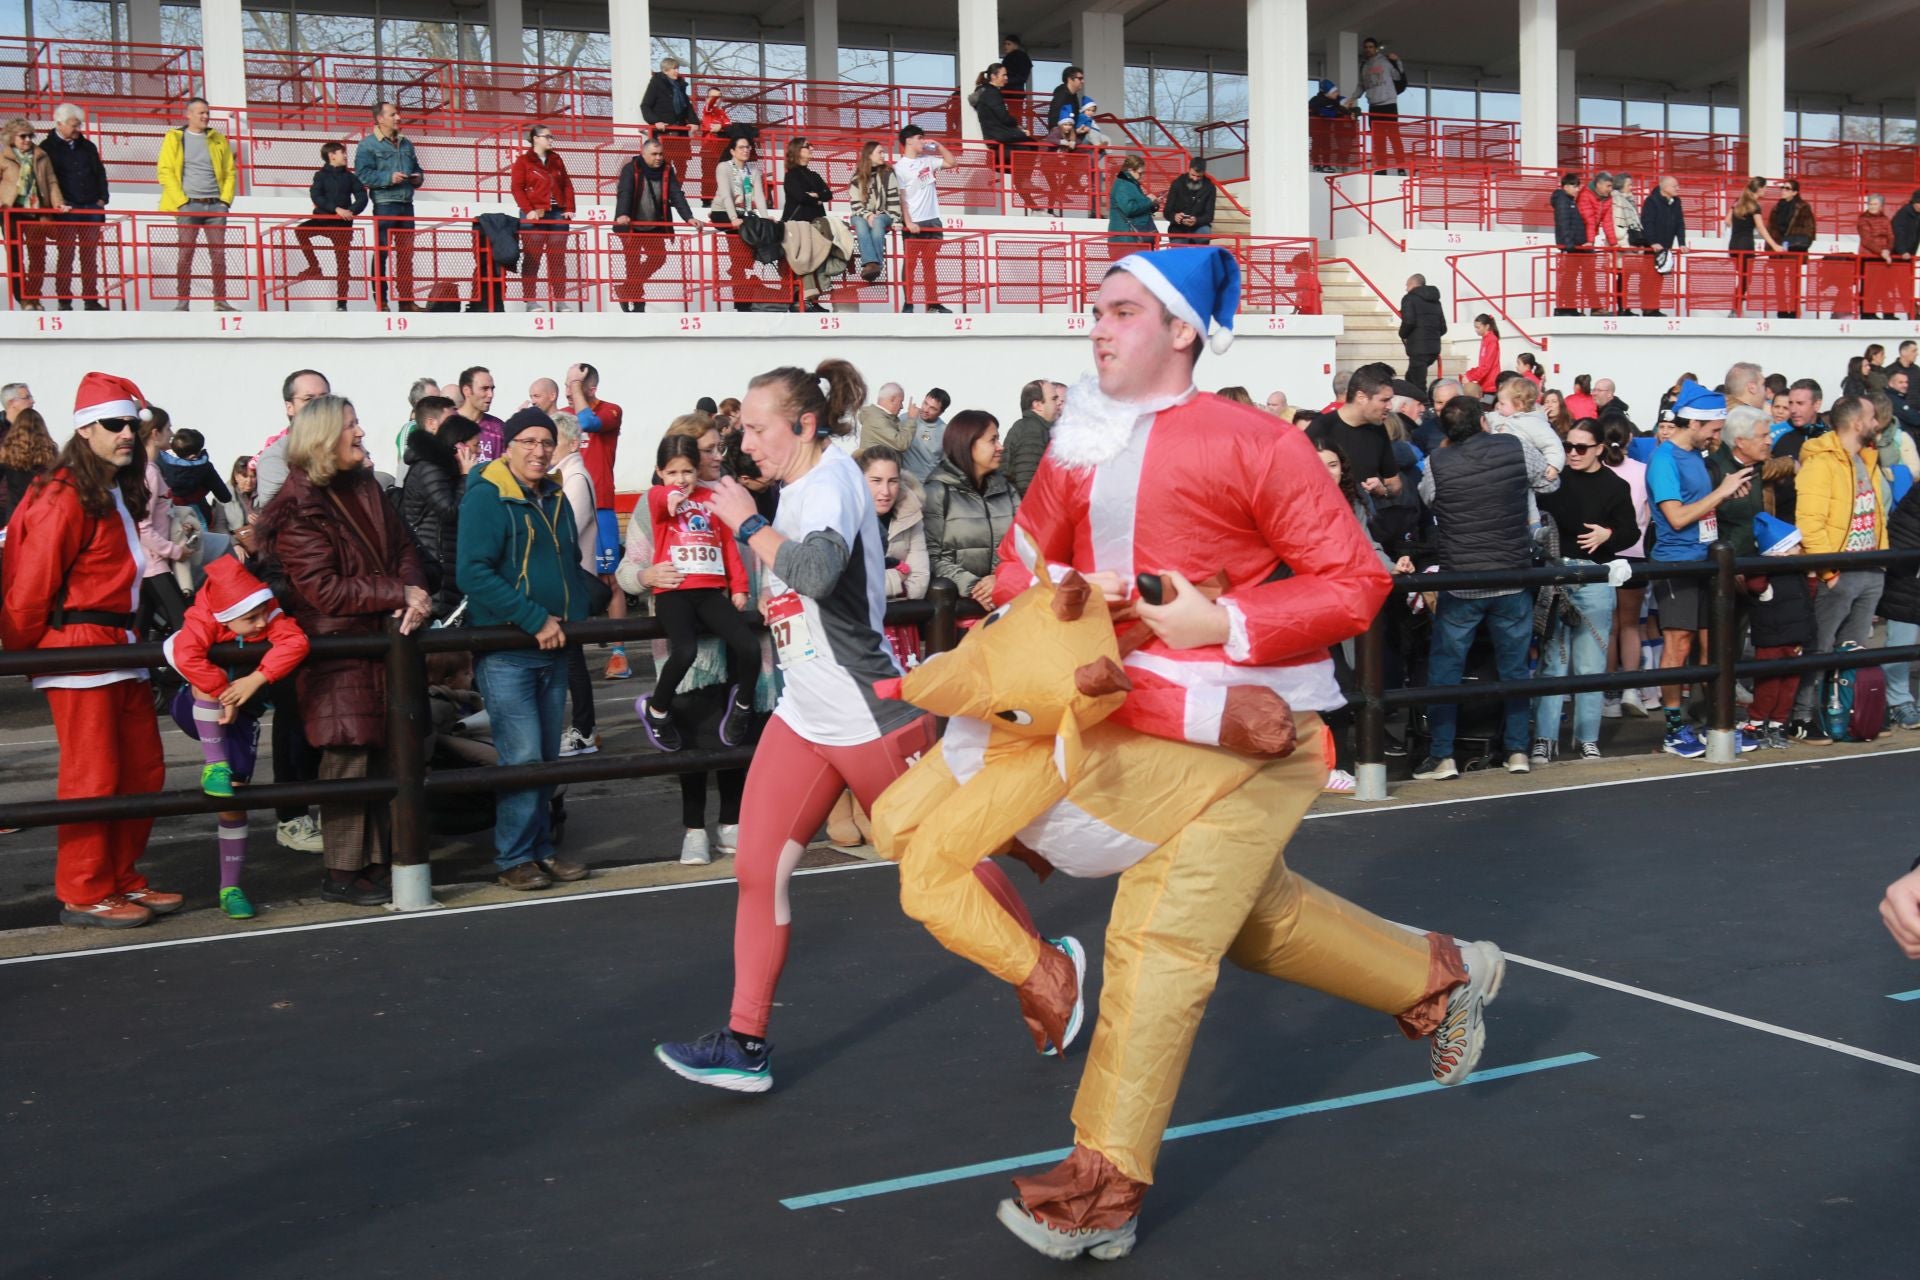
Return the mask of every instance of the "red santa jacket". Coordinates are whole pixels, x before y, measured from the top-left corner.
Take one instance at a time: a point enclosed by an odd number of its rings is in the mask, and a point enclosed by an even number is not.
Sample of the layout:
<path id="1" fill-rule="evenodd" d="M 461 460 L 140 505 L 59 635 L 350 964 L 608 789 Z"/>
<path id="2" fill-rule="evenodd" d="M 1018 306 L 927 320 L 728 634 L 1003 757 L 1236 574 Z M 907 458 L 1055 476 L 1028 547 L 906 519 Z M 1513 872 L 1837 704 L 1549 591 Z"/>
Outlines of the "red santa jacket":
<path id="1" fill-rule="evenodd" d="M 201 591 L 187 613 L 182 628 L 166 640 L 164 650 L 169 663 L 197 691 L 217 698 L 230 684 L 226 671 L 208 660 L 207 653 L 211 645 L 239 640 L 231 629 L 216 618 L 210 592 Z M 304 630 L 277 606 L 271 610 L 264 638 L 270 649 L 260 660 L 256 670 L 270 682 L 277 682 L 293 672 L 307 656 L 311 645 Z"/>
<path id="2" fill-rule="evenodd" d="M 1269 688 L 1298 710 L 1327 711 L 1343 705 L 1328 648 L 1365 630 L 1390 590 L 1391 578 L 1303 432 L 1273 430 L 1270 415 L 1210 394 L 1191 394 L 1134 428 L 1127 448 L 1094 466 L 1076 466 L 1075 428 L 1065 414 L 1000 549 L 995 600 L 1007 601 L 1029 586 L 1035 549 L 1052 565 L 1070 565 L 1084 573 L 1112 570 L 1130 585 L 1136 573 L 1176 571 L 1197 584 L 1224 572 L 1231 636 L 1224 646 L 1175 651 L 1153 638 L 1124 660 L 1136 688 L 1115 718 L 1153 736 L 1216 743 L 1227 688 L 1249 684 Z"/>
<path id="3" fill-rule="evenodd" d="M 653 531 L 654 563 L 669 563 L 684 575 L 678 590 L 717 589 L 744 594 L 748 589 L 748 579 L 732 530 L 711 511 L 712 490 L 697 484 L 677 513 L 670 516 L 667 509 L 668 486 L 656 484 L 649 489 L 648 504 Z"/>
<path id="4" fill-rule="evenodd" d="M 51 616 L 63 577 L 66 583 L 64 609 L 119 614 L 137 613 L 145 561 L 135 523 L 116 489 L 114 511 L 102 517 L 90 516 L 82 507 L 64 469 L 54 473 L 49 483 L 31 487 L 14 511 L 6 532 L 4 600 L 0 602 L 0 645 L 9 650 L 54 649 L 133 643 L 137 638 L 133 630 L 79 621 L 56 629 Z M 119 670 L 34 677 L 34 687 L 84 688 L 149 677 L 144 670 Z"/>
<path id="5" fill-rule="evenodd" d="M 516 158 L 511 171 L 511 185 L 513 196 L 523 217 L 543 215 L 554 209 L 570 214 L 575 211 L 575 195 L 564 162 L 556 152 L 549 152 L 544 164 L 529 151 Z"/>

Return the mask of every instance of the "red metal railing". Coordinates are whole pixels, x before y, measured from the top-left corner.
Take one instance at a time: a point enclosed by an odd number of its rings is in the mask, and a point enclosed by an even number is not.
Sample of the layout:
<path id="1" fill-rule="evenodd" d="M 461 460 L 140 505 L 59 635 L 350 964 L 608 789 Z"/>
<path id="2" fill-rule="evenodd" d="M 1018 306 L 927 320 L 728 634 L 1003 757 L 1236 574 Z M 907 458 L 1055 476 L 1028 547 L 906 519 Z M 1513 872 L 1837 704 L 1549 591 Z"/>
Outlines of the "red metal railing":
<path id="1" fill-rule="evenodd" d="M 1633 173 L 1643 184 L 1650 184 L 1664 174 L 1746 176 L 1746 148 L 1744 138 L 1728 135 L 1562 125 L 1559 134 L 1559 158 L 1561 167 L 1587 174 L 1597 171 Z"/>
<path id="2" fill-rule="evenodd" d="M 394 101 L 405 123 L 444 132 L 493 131 L 506 119 L 525 124 L 532 119 L 575 118 L 610 115 L 610 77 L 609 72 L 433 59 L 253 50 L 245 54 L 250 116 L 269 124 L 368 129 L 373 105 L 380 100 Z"/>
<path id="3" fill-rule="evenodd" d="M 155 213 L 110 213 L 99 223 L 82 226 L 41 217 L 9 216 L 0 228 L 11 278 L 23 303 L 91 302 L 127 309 L 164 309 L 195 300 L 220 300 L 241 311 L 283 309 L 294 303 L 355 304 L 386 296 L 440 310 L 500 310 L 516 304 L 558 304 L 596 312 L 635 302 L 691 314 L 754 305 L 788 308 L 800 300 L 799 283 L 782 264 L 756 264 L 737 237 L 703 224 L 616 230 L 604 222 L 576 222 L 553 231 L 522 231 L 520 264 L 511 272 L 493 267 L 470 218 L 423 218 L 389 225 L 391 250 L 376 247 L 377 220 L 367 215 L 349 222 L 240 213 L 196 220 Z M 1084 311 L 1113 260 L 1150 245 L 1116 242 L 1104 232 L 955 230 L 936 240 L 889 238 L 882 279 L 870 284 L 852 275 L 835 282 L 826 299 L 839 305 L 888 309 L 937 303 L 958 311 Z M 1242 310 L 1250 313 L 1317 314 L 1321 300 L 1313 240 L 1220 235 L 1212 240 L 1233 252 L 1243 268 Z"/>
<path id="4" fill-rule="evenodd" d="M 122 114 L 175 115 L 188 97 L 199 92 L 203 76 L 199 48 L 79 40 L 0 37 L 0 101 L 27 114 L 45 115 L 62 102 L 72 101 L 91 110 L 95 104 L 111 103 Z"/>
<path id="5" fill-rule="evenodd" d="M 1920 319 L 1920 304 L 1916 304 L 1914 263 L 1844 254 L 1745 253 L 1722 250 L 1687 250 L 1673 256 L 1670 272 L 1658 272 L 1654 252 L 1642 249 L 1575 251 L 1522 248 L 1455 255 L 1448 259 L 1453 273 L 1453 306 L 1456 319 L 1484 303 L 1512 325 L 1514 316 L 1540 316 L 1561 310 L 1611 316 L 1621 312 L 1660 312 L 1673 319 L 1703 313 L 1765 320 L 1786 313 L 1847 319 L 1866 314 L 1904 314 Z"/>

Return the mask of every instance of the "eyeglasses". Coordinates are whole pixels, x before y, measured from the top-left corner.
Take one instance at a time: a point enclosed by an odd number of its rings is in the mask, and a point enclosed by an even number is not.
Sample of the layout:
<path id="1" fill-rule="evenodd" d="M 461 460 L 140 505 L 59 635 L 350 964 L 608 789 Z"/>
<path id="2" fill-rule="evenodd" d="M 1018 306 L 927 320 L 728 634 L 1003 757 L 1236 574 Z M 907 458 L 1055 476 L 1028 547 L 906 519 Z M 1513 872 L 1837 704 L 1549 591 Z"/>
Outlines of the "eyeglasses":
<path id="1" fill-rule="evenodd" d="M 1570 454 L 1583 454 L 1593 451 L 1599 447 L 1597 444 L 1582 444 L 1566 443 L 1565 448 L 1566 452 Z"/>
<path id="2" fill-rule="evenodd" d="M 718 445 L 713 447 L 700 449 L 701 455 L 717 458 L 725 458 L 727 450 L 725 445 Z"/>
<path id="3" fill-rule="evenodd" d="M 95 425 L 105 429 L 108 434 L 115 435 L 124 433 L 137 432 L 139 425 L 138 419 L 132 418 L 112 418 L 99 420 Z"/>
<path id="4" fill-rule="evenodd" d="M 513 447 L 518 447 L 535 451 L 553 451 L 556 446 L 553 441 L 539 438 L 518 438 L 508 443 Z"/>

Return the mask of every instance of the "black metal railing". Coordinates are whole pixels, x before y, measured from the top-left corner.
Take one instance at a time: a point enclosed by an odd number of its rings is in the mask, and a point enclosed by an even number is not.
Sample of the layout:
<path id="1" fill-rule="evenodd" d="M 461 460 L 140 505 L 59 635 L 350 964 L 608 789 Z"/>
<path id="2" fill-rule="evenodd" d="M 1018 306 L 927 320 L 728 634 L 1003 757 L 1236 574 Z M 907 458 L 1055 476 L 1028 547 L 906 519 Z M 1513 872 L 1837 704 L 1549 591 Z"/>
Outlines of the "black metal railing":
<path id="1" fill-rule="evenodd" d="M 1920 550 L 1848 552 L 1798 556 L 1736 558 L 1731 543 L 1715 542 L 1707 560 L 1688 562 L 1648 561 L 1637 564 L 1632 583 L 1693 578 L 1710 580 L 1712 610 L 1709 661 L 1681 667 L 1390 689 L 1385 688 L 1386 610 L 1382 610 L 1357 646 L 1356 757 L 1360 799 L 1384 799 L 1387 713 L 1397 707 L 1603 691 L 1643 686 L 1651 678 L 1663 685 L 1710 685 L 1709 744 L 1716 762 L 1730 762 L 1731 736 L 1737 724 L 1735 685 L 1741 678 L 1813 672 L 1889 662 L 1920 661 L 1920 645 L 1874 649 L 1866 659 L 1859 654 L 1830 652 L 1767 660 L 1741 661 L 1736 580 L 1742 575 L 1798 575 L 1821 570 L 1895 569 L 1920 570 Z M 1529 588 L 1607 581 L 1608 570 L 1602 565 L 1566 565 L 1506 571 L 1396 574 L 1394 590 L 1425 592 L 1510 587 Z"/>
<path id="2" fill-rule="evenodd" d="M 186 790 L 0 804 L 0 827 L 24 827 L 355 801 L 393 800 L 391 855 L 395 866 L 420 866 L 429 855 L 427 796 L 569 783 L 652 777 L 746 766 L 752 749 L 682 751 L 673 753 L 597 754 L 548 763 L 430 771 L 427 767 L 428 706 L 424 658 L 426 654 L 463 651 L 477 654 L 535 647 L 533 636 L 513 627 L 430 629 L 403 636 L 393 623 L 384 635 L 312 637 L 310 659 L 375 658 L 385 661 L 389 777 L 246 786 L 229 799 Z M 159 666 L 166 662 L 158 642 L 128 645 L 0 652 L 0 678 Z M 980 612 L 950 581 L 934 580 L 925 600 L 893 602 L 886 611 L 886 623 L 920 626 L 928 652 L 944 652 L 957 644 L 959 617 Z M 587 644 L 665 639 L 660 622 L 651 617 L 580 621 L 565 626 L 569 641 Z M 248 667 L 263 655 L 265 646 L 217 645 L 209 652 L 213 662 Z"/>

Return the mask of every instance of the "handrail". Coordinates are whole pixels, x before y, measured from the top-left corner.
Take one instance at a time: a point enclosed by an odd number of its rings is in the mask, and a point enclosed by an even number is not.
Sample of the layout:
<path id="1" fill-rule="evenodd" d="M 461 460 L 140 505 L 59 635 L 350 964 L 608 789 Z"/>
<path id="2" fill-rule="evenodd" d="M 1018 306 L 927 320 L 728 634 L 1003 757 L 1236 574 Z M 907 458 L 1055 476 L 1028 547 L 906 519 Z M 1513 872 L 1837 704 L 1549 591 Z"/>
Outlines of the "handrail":
<path id="1" fill-rule="evenodd" d="M 1343 257 L 1322 258 L 1318 261 L 1321 266 L 1342 265 L 1352 272 L 1392 313 L 1396 319 L 1401 318 L 1402 312 L 1398 305 L 1389 298 L 1353 260 Z"/>
<path id="2" fill-rule="evenodd" d="M 1473 289 L 1474 296 L 1484 303 L 1519 336 L 1538 349 L 1544 351 L 1549 348 L 1549 339 L 1532 334 L 1507 312 L 1504 306 L 1463 272 L 1459 264 L 1461 259 L 1511 252 L 1504 250 L 1476 251 L 1463 254 L 1449 255 L 1446 260 L 1452 274 L 1454 287 L 1451 291 L 1457 319 L 1457 309 L 1464 300 L 1460 286 L 1463 281 Z M 1502 270 L 1504 274 L 1505 261 L 1503 257 Z"/>
<path id="3" fill-rule="evenodd" d="M 1634 581 L 1680 578 L 1711 578 L 1711 661 L 1686 667 L 1468 683 L 1388 690 L 1385 686 L 1387 610 L 1381 608 L 1357 646 L 1356 747 L 1357 799 L 1386 800 L 1385 720 L 1389 708 L 1438 702 L 1457 703 L 1601 691 L 1639 686 L 1654 675 L 1664 684 L 1710 684 L 1713 692 L 1706 758 L 1711 764 L 1737 761 L 1735 683 L 1746 677 L 1805 673 L 1897 661 L 1920 661 L 1920 644 L 1861 651 L 1833 651 L 1772 660 L 1741 660 L 1735 601 L 1738 574 L 1792 575 L 1823 569 L 1864 569 L 1920 566 L 1920 549 L 1737 558 L 1729 542 L 1714 543 L 1705 562 L 1647 561 L 1635 566 Z M 1606 581 L 1607 566 L 1559 566 L 1515 570 L 1393 575 L 1393 592 L 1451 590 Z"/>
<path id="4" fill-rule="evenodd" d="M 1370 198 L 1364 205 L 1354 200 L 1341 189 L 1339 181 L 1343 174 L 1327 174 L 1325 178 L 1329 193 L 1329 236 L 1333 239 L 1334 221 L 1342 206 L 1359 215 L 1370 229 L 1403 252 L 1408 248 L 1408 241 L 1395 236 L 1377 221 L 1368 210 L 1373 204 L 1390 204 L 1397 200 L 1405 202 L 1404 188 L 1401 195 L 1382 197 L 1377 200 Z"/>
<path id="5" fill-rule="evenodd" d="M 1217 195 L 1223 196 L 1232 207 L 1251 220 L 1252 215 L 1250 210 L 1244 205 L 1227 189 L 1227 185 L 1209 173 L 1208 178 L 1216 190 Z"/>

